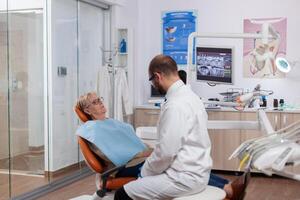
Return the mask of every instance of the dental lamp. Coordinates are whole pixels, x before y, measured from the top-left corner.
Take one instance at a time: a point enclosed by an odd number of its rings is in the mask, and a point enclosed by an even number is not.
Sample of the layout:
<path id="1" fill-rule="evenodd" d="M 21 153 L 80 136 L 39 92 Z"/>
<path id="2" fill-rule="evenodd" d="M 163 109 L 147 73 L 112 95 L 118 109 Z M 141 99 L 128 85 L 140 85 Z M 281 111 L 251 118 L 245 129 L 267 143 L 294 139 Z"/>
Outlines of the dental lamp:
<path id="1" fill-rule="evenodd" d="M 276 66 L 278 70 L 284 73 L 289 73 L 291 69 L 291 66 L 287 59 L 282 57 L 277 57 L 275 61 Z"/>
<path id="2" fill-rule="evenodd" d="M 271 39 L 275 39 L 280 38 L 280 36 L 276 31 L 271 24 L 267 23 L 263 23 L 262 25 L 262 29 L 261 33 L 200 33 L 194 32 L 189 35 L 188 40 L 187 64 L 187 83 L 188 85 L 191 79 L 191 78 L 190 74 L 194 71 L 196 71 L 196 67 L 192 64 L 193 53 L 194 39 L 197 38 L 219 38 L 240 39 L 261 39 L 263 44 L 268 44 L 269 40 Z"/>

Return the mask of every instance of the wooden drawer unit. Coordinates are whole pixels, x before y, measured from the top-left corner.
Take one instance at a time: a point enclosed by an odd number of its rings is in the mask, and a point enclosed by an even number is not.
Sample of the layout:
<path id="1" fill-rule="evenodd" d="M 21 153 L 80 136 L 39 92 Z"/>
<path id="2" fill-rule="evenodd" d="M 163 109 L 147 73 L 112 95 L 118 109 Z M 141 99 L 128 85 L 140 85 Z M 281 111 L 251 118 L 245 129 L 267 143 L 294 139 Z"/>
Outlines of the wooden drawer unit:
<path id="1" fill-rule="evenodd" d="M 135 114 L 134 121 L 135 127 L 146 126 L 156 126 L 157 124 L 160 112 L 160 109 L 152 109 L 136 108 L 135 110 Z"/>
<path id="2" fill-rule="evenodd" d="M 211 154 L 213 161 L 213 169 L 237 171 L 239 161 L 236 159 L 228 161 L 228 158 L 237 147 L 243 142 L 249 139 L 261 136 L 264 133 L 260 130 L 242 130 L 236 129 L 232 130 L 226 129 L 209 129 L 208 131 L 211 141 L 212 146 L 211 150 Z M 208 120 L 228 120 L 241 121 L 256 121 L 258 118 L 258 113 L 253 111 L 246 111 L 242 112 L 236 111 L 224 111 L 221 110 L 217 111 L 208 111 Z M 156 126 L 157 124 L 160 112 L 160 109 L 150 108 L 136 108 L 135 110 L 134 121 L 135 127 L 146 126 Z M 273 111 L 267 111 L 267 115 L 274 129 L 274 130 L 278 130 L 300 119 L 300 113 L 285 112 Z M 289 167 L 293 171 L 300 172 L 300 167 Z"/>
<path id="3" fill-rule="evenodd" d="M 210 129 L 208 130 L 211 141 L 212 146 L 211 150 L 211 154 L 213 161 L 213 169 L 224 170 L 237 170 L 238 166 L 238 160 L 236 159 L 232 160 L 228 160 L 229 157 L 236 148 L 240 145 L 241 137 L 240 130 Z M 240 120 L 240 113 L 238 112 L 230 112 L 214 111 L 210 111 L 212 112 L 208 112 L 208 119 L 211 120 Z"/>
<path id="4" fill-rule="evenodd" d="M 266 113 L 269 120 L 274 130 L 275 131 L 279 130 L 281 128 L 281 124 L 279 123 L 281 123 L 280 114 L 279 112 L 268 112 Z"/>

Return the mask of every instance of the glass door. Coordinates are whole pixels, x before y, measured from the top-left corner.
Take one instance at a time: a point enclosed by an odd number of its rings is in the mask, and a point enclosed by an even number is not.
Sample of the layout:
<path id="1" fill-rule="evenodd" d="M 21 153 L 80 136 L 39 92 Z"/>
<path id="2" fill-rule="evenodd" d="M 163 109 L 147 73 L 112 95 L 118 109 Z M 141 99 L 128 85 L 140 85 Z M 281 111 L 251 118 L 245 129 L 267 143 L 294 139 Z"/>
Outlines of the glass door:
<path id="1" fill-rule="evenodd" d="M 110 11 L 99 7 L 98 6 L 79 1 L 78 8 L 78 77 L 78 96 L 82 95 L 88 92 L 97 92 L 99 96 L 104 97 L 105 105 L 108 111 L 108 117 L 110 114 L 110 107 L 112 106 L 113 92 L 108 95 L 99 93 L 99 87 L 104 87 L 99 85 L 103 81 L 99 80 L 107 77 L 103 77 L 102 71 L 106 70 L 111 72 L 108 66 L 112 61 L 111 56 L 112 56 L 110 38 Z M 109 78 L 112 79 L 112 73 L 105 73 L 108 74 Z M 83 160 L 81 153 L 80 155 L 80 160 Z M 105 86 L 110 87 L 112 92 L 112 86 Z"/>
<path id="2" fill-rule="evenodd" d="M 0 0 L 0 200 L 8 199 L 22 195 L 40 187 L 53 183 L 53 185 L 70 177 L 88 171 L 80 152 L 75 133 L 78 126 L 78 120 L 74 112 L 73 108 L 78 97 L 86 92 L 96 90 L 99 70 L 112 55 L 105 50 L 110 50 L 110 10 L 101 8 L 96 5 L 70 0 L 66 1 L 56 0 L 51 0 L 51 19 L 46 18 L 45 0 L 34 0 L 30 1 L 18 0 Z M 45 32 L 46 27 L 52 29 Z M 51 26 L 47 24 L 50 20 Z"/>
<path id="3" fill-rule="evenodd" d="M 9 136 L 8 113 L 8 41 L 7 36 L 8 38 L 7 19 L 7 6 L 6 2 L 1 2 L 0 13 L 0 200 L 5 200 L 9 198 L 10 194 L 10 190 L 9 171 L 10 167 L 9 152 Z"/>
<path id="4" fill-rule="evenodd" d="M 83 2 L 79 1 L 78 12 L 78 38 L 79 44 L 78 48 L 79 68 L 79 95 L 91 91 L 95 91 L 97 82 L 99 68 L 103 66 L 103 57 L 104 41 L 103 43 L 104 35 L 104 13 L 103 9 L 94 6 Z"/>
<path id="5" fill-rule="evenodd" d="M 8 51 L 9 59 L 9 121 L 10 149 L 12 196 L 16 196 L 33 189 L 33 185 L 40 186 L 47 183 L 47 179 L 45 179 L 44 152 L 44 97 L 43 99 L 44 86 L 43 82 L 44 78 L 43 51 L 43 9 L 27 9 L 25 10 L 14 10 L 8 11 L 8 29 L 9 35 L 8 39 L 9 45 Z M 26 181 L 28 188 L 18 187 L 20 181 Z"/>
<path id="6" fill-rule="evenodd" d="M 52 28 L 51 37 L 52 38 L 51 45 L 52 58 L 51 71 L 52 75 L 51 80 L 52 93 L 50 99 L 50 109 L 52 112 L 50 118 L 51 122 L 50 145 L 49 149 L 50 177 L 51 182 L 79 173 L 85 173 L 87 168 L 80 152 L 76 135 L 76 130 L 79 124 L 78 118 L 74 112 L 74 106 L 79 96 L 89 91 L 95 91 L 96 87 L 98 69 L 103 65 L 101 48 L 105 40 L 104 31 L 104 17 L 108 11 L 93 5 L 79 1 L 68 0 L 70 1 L 55 0 L 51 2 L 52 9 L 51 24 Z M 64 73 L 59 72 L 64 71 Z"/>
<path id="7" fill-rule="evenodd" d="M 43 26 L 43 0 L 26 2 L 15 0 L 0 0 L 0 195 L 0 199 L 8 199 L 30 191 L 43 185 L 48 184 L 48 179 L 45 175 L 44 144 L 45 135 L 44 126 L 44 53 Z"/>

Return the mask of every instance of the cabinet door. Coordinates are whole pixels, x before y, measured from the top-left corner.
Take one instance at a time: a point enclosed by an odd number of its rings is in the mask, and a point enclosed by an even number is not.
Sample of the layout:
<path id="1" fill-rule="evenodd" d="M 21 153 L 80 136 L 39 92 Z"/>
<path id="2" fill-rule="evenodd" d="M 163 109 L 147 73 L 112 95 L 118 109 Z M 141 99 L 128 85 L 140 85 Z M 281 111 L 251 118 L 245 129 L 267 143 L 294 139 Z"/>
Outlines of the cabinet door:
<path id="1" fill-rule="evenodd" d="M 268 117 L 271 124 L 274 130 L 275 131 L 279 130 L 281 128 L 281 124 L 280 120 L 281 122 L 280 113 L 278 112 L 268 112 L 267 114 L 267 118 Z"/>
<path id="2" fill-rule="evenodd" d="M 135 127 L 146 126 L 156 126 L 157 124 L 160 112 L 160 110 L 158 109 L 136 109 L 135 112 L 135 117 L 134 124 L 135 122 Z"/>
<path id="3" fill-rule="evenodd" d="M 281 113 L 281 117 L 280 115 L 281 120 L 280 122 L 281 128 L 283 128 L 295 122 L 300 120 L 300 113 L 283 113 L 285 112 Z"/>
<path id="4" fill-rule="evenodd" d="M 238 166 L 238 159 L 230 160 L 228 160 L 229 157 L 235 149 L 239 146 L 240 142 L 240 130 L 226 130 L 209 129 L 209 134 L 211 141 L 212 145 L 211 154 L 213 161 L 213 169 L 226 170 L 233 170 L 233 171 L 237 170 Z M 210 111 L 209 113 L 208 111 L 208 116 L 209 120 L 240 120 L 240 113 L 238 112 L 230 112 L 214 111 Z"/>
<path id="5" fill-rule="evenodd" d="M 258 130 L 241 130 L 241 143 L 247 140 L 259 137 L 262 135 L 262 131 L 257 129 Z M 257 121 L 258 119 L 258 114 L 255 112 L 242 112 L 241 115 L 241 121 Z"/>
<path id="6" fill-rule="evenodd" d="M 299 120 L 300 120 L 300 114 L 298 113 L 288 113 L 282 112 L 280 115 L 280 128 L 283 128 Z M 291 171 L 295 173 L 300 174 L 300 167 L 299 165 L 297 166 L 289 166 L 285 168 L 289 171 Z"/>
<path id="7" fill-rule="evenodd" d="M 283 128 L 293 123 L 294 121 L 294 115 L 296 114 L 288 113 L 281 113 L 280 116 L 280 128 Z"/>

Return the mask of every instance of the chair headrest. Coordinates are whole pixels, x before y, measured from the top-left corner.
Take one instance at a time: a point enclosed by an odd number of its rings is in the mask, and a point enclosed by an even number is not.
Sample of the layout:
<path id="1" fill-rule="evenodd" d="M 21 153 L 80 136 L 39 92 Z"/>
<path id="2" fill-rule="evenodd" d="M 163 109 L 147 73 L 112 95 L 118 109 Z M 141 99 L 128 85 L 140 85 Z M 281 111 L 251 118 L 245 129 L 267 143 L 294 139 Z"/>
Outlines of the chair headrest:
<path id="1" fill-rule="evenodd" d="M 82 122 L 85 122 L 89 120 L 89 116 L 88 116 L 80 109 L 79 105 L 75 105 L 75 106 L 74 110 L 77 115 Z"/>
<path id="2" fill-rule="evenodd" d="M 78 142 L 82 153 L 86 161 L 86 162 L 90 167 L 92 169 L 98 173 L 102 173 L 104 171 L 104 167 L 101 163 L 96 157 L 90 148 L 87 141 L 79 136 L 78 137 Z M 82 122 L 85 122 L 89 120 L 89 116 L 84 113 L 81 109 L 79 105 L 75 105 L 74 110 L 77 115 Z"/>

